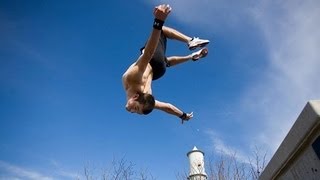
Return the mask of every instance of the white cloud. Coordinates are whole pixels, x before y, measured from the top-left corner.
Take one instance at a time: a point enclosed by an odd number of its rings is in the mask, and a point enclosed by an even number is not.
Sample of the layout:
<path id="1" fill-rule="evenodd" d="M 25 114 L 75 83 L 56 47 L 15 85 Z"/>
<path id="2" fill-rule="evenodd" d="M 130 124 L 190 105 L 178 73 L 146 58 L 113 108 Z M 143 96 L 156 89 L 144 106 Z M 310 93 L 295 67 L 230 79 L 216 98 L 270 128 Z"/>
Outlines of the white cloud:
<path id="1" fill-rule="evenodd" d="M 221 33 L 229 33 L 232 28 L 239 27 L 245 22 L 249 21 L 257 27 L 258 33 L 262 35 L 267 48 L 263 50 L 266 54 L 267 65 L 256 82 L 252 82 L 238 102 L 233 102 L 236 118 L 241 120 L 242 126 L 251 133 L 251 137 L 245 137 L 248 142 L 253 142 L 256 146 L 265 145 L 271 152 L 275 151 L 289 130 L 307 102 L 313 99 L 319 99 L 320 85 L 319 80 L 320 68 L 320 56 L 318 52 L 320 45 L 320 1 L 312 0 L 307 0 L 302 2 L 298 0 L 284 1 L 271 1 L 267 0 L 257 1 L 250 1 L 250 0 L 238 2 L 227 0 L 200 0 L 198 1 L 184 0 L 165 1 L 173 7 L 172 16 L 183 23 L 190 25 L 194 25 L 202 31 Z M 213 145 L 216 150 L 221 150 L 228 153 L 228 149 L 225 144 L 221 139 L 213 138 Z M 159 1 L 153 1 L 153 4 Z"/>
<path id="2" fill-rule="evenodd" d="M 205 133 L 210 139 L 212 144 L 212 147 L 210 147 L 214 150 L 215 154 L 219 154 L 230 157 L 236 157 L 238 161 L 245 163 L 249 163 L 249 159 L 250 157 L 238 149 L 236 149 L 230 146 L 225 144 L 222 138 L 215 132 L 211 129 L 212 130 L 206 130 Z"/>
<path id="3" fill-rule="evenodd" d="M 170 15 L 169 19 L 174 18 L 192 28 L 198 29 L 209 34 L 221 32 L 224 32 L 228 29 L 234 29 L 243 24 L 244 20 L 248 20 L 250 11 L 253 5 L 253 3 L 249 0 L 243 1 L 221 0 L 196 0 L 198 1 L 190 0 L 178 0 L 158 1 L 152 0 L 154 1 L 147 1 L 147 3 L 154 5 L 165 3 L 169 4 L 173 9 Z"/>
<path id="4" fill-rule="evenodd" d="M 303 3 L 296 1 L 288 1 L 278 2 L 275 9 L 275 3 L 265 1 L 256 7 L 253 14 L 257 22 L 265 36 L 265 39 L 268 44 L 269 63 L 270 65 L 265 73 L 264 79 L 256 83 L 254 87 L 249 89 L 247 94 L 243 97 L 243 107 L 249 104 L 255 105 L 251 107 L 251 113 L 260 118 L 261 126 L 260 132 L 257 134 L 258 139 L 270 145 L 273 152 L 279 145 L 308 100 L 319 98 L 320 86 L 318 82 L 320 71 L 320 64 L 318 50 L 320 46 L 320 31 L 317 30 L 320 26 L 318 19 L 320 15 L 320 1 L 304 1 Z"/>
<path id="5" fill-rule="evenodd" d="M 40 179 L 45 180 L 52 180 L 55 178 L 48 176 L 47 176 L 38 172 L 21 167 L 13 165 L 3 161 L 0 161 L 0 169 L 4 172 L 10 174 L 5 177 L 10 177 L 10 179 L 21 179 L 38 180 Z"/>
<path id="6" fill-rule="evenodd" d="M 78 179 L 80 178 L 80 174 L 72 171 L 70 171 L 64 170 L 67 168 L 64 168 L 62 164 L 54 159 L 49 159 L 49 162 L 52 167 L 51 166 L 51 171 L 52 171 L 55 177 L 60 177 L 56 179 Z"/>
<path id="7" fill-rule="evenodd" d="M 54 167 L 51 167 L 49 172 L 47 173 L 41 172 L 28 168 L 15 165 L 11 164 L 7 162 L 3 161 L 0 160 L 0 172 L 2 172 L 6 174 L 0 176 L 0 179 L 17 179 L 40 180 L 38 179 L 44 180 L 65 179 L 75 179 L 80 178 L 80 175 L 77 173 L 66 171 L 62 169 L 57 161 L 53 160 L 51 162 Z"/>
<path id="8" fill-rule="evenodd" d="M 57 174 L 59 177 L 63 177 L 65 180 L 65 178 L 70 179 L 79 179 L 81 177 L 78 173 L 65 171 L 63 170 L 59 170 L 57 173 Z"/>

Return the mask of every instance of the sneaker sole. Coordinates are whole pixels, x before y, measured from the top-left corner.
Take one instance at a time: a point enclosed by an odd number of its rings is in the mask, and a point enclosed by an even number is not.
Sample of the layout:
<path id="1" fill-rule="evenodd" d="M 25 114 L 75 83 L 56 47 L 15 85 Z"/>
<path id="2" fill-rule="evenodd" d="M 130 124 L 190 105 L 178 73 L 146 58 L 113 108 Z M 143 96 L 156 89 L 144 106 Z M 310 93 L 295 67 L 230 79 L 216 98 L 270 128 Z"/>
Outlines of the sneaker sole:
<path id="1" fill-rule="evenodd" d="M 206 57 L 208 54 L 208 49 L 206 48 L 202 48 L 204 49 L 200 50 L 200 53 L 198 55 L 198 59 L 194 59 L 192 58 L 193 61 L 197 61 L 201 59 L 202 58 Z M 202 53 L 202 51 L 206 51 L 206 53 Z"/>

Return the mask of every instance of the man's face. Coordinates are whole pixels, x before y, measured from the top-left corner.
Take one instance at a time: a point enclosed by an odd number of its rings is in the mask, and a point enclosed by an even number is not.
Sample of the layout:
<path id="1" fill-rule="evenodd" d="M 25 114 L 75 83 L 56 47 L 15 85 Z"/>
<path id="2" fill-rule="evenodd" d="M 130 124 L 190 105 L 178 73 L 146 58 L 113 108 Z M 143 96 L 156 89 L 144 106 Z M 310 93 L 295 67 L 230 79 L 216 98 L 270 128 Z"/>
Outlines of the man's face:
<path id="1" fill-rule="evenodd" d="M 139 102 L 134 99 L 129 99 L 127 102 L 126 106 L 126 110 L 132 113 L 144 114 L 142 113 L 143 107 L 143 105 L 139 103 Z"/>

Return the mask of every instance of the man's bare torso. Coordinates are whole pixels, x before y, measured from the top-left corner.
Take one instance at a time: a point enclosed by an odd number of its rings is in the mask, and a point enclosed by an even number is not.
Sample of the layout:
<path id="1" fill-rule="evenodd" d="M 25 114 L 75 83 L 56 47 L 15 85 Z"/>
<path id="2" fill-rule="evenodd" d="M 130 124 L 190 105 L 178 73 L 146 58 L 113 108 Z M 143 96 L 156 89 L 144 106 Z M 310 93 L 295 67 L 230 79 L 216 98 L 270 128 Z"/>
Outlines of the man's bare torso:
<path id="1" fill-rule="evenodd" d="M 123 86 L 126 92 L 127 96 L 127 98 L 131 97 L 134 94 L 138 92 L 152 94 L 151 86 L 152 78 L 152 69 L 149 63 L 148 65 L 144 72 L 139 71 L 139 67 L 136 64 L 136 62 L 132 64 L 123 75 L 122 78 Z"/>

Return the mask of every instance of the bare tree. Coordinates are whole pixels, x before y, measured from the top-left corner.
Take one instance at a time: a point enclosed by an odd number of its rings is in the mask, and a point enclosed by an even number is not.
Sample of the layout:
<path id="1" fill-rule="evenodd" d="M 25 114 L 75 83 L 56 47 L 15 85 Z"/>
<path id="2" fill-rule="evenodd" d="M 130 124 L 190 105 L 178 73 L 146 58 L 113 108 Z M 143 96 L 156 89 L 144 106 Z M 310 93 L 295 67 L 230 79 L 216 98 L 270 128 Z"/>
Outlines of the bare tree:
<path id="1" fill-rule="evenodd" d="M 267 153 L 262 153 L 262 150 L 256 147 L 255 148 L 252 157 L 245 161 L 239 158 L 236 153 L 230 154 L 224 154 L 222 153 L 218 156 L 211 156 L 207 157 L 206 165 L 208 180 L 258 180 L 259 176 L 264 169 L 266 164 L 266 157 Z M 155 180 L 151 173 L 146 169 L 136 170 L 136 165 L 124 157 L 120 159 L 114 158 L 111 163 L 110 167 L 103 169 L 99 172 L 97 172 L 97 168 L 91 165 L 84 166 L 83 179 L 88 180 L 151 180 Z M 188 180 L 189 173 L 185 170 L 184 172 L 176 174 L 176 180 Z M 192 166 L 201 169 L 196 169 L 195 172 L 203 172 L 203 166 Z M 80 175 L 78 180 L 81 180 Z"/>
<path id="2" fill-rule="evenodd" d="M 255 146 L 254 154 L 253 158 L 255 159 L 249 159 L 250 166 L 250 170 L 252 179 L 259 179 L 259 177 L 261 173 L 264 169 L 266 165 L 266 157 L 267 153 L 261 154 L 261 148 L 259 148 Z"/>
<path id="3" fill-rule="evenodd" d="M 236 180 L 240 180 L 247 179 L 246 171 L 246 167 L 244 163 L 239 162 L 235 153 L 234 154 L 228 155 L 221 155 L 216 159 L 211 158 L 207 164 L 208 170 L 208 180 L 232 180 L 230 179 Z"/>
<path id="4" fill-rule="evenodd" d="M 84 168 L 84 173 L 83 171 L 84 175 L 84 178 L 87 180 L 95 180 L 98 178 L 94 176 L 95 168 L 94 166 L 89 164 L 90 163 L 87 163 Z"/>
<path id="5" fill-rule="evenodd" d="M 97 172 L 96 168 L 95 168 L 91 165 L 86 165 L 84 168 L 83 175 L 83 179 L 88 180 L 140 180 L 155 180 L 151 173 L 149 173 L 147 169 L 142 169 L 138 171 L 135 168 L 135 164 L 130 161 L 126 160 L 124 156 L 123 158 L 119 159 L 119 160 L 115 158 L 112 160 L 111 165 L 110 167 L 102 170 L 102 172 Z M 79 180 L 82 178 L 78 178 Z"/>
<path id="6" fill-rule="evenodd" d="M 151 173 L 148 173 L 150 172 L 146 169 L 142 169 L 140 170 L 138 176 L 139 174 L 138 179 L 141 180 L 150 180 L 148 179 L 152 180 L 156 180 L 155 179 Z"/>
<path id="7" fill-rule="evenodd" d="M 176 173 L 176 175 L 175 175 L 177 180 L 186 180 L 188 178 L 188 174 L 186 170 L 182 173 L 178 173 L 180 172 Z"/>
<path id="8" fill-rule="evenodd" d="M 265 167 L 266 163 L 266 157 L 267 153 L 262 153 L 262 150 L 256 147 L 255 148 L 251 157 L 246 161 L 238 157 L 236 153 L 228 154 L 222 153 L 218 156 L 214 156 L 212 155 L 206 158 L 206 172 L 209 180 L 257 180 L 260 174 Z M 187 173 L 184 173 L 177 177 L 177 179 L 182 180 L 186 180 L 188 177 Z"/>

